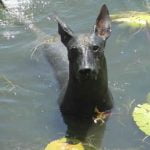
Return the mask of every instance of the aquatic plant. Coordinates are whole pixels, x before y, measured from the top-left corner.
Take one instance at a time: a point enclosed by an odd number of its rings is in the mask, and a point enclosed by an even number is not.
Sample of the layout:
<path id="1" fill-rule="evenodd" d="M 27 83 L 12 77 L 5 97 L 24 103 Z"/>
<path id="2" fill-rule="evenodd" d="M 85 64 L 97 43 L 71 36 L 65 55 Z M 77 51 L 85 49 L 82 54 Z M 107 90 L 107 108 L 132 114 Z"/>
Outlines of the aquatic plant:
<path id="1" fill-rule="evenodd" d="M 139 104 L 135 107 L 132 115 L 133 117 L 133 119 L 140 130 L 144 132 L 146 135 L 150 136 L 150 103 L 145 103 L 143 104 Z M 147 101 L 149 101 L 150 99 L 150 92 L 147 96 Z"/>
<path id="2" fill-rule="evenodd" d="M 95 148 L 87 144 L 84 144 L 80 141 L 78 139 L 72 138 L 63 137 L 63 138 L 58 139 L 51 142 L 46 146 L 45 150 L 95 150 Z"/>
<path id="3" fill-rule="evenodd" d="M 112 21 L 120 24 L 123 25 L 129 26 L 133 28 L 137 28 L 146 27 L 149 23 L 150 25 L 150 14 L 149 12 L 145 12 L 131 11 L 123 11 L 125 12 L 121 12 L 116 14 L 112 14 L 111 17 Z"/>

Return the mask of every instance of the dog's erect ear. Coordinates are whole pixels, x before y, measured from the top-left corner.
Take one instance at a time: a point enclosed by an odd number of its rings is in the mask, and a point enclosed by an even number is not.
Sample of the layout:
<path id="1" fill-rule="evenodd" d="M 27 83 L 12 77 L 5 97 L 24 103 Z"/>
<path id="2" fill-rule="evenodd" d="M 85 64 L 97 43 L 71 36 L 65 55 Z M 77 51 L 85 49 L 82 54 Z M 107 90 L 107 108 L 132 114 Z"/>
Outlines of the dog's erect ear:
<path id="1" fill-rule="evenodd" d="M 56 17 L 55 15 L 55 19 L 58 23 L 58 32 L 61 38 L 62 43 L 66 46 L 67 46 L 67 45 L 71 38 L 72 40 L 73 36 L 73 31 L 61 20 L 58 16 Z"/>
<path id="2" fill-rule="evenodd" d="M 97 18 L 95 27 L 95 31 L 96 35 L 101 37 L 105 40 L 110 36 L 111 32 L 111 20 L 110 18 L 108 9 L 106 5 L 104 4 L 101 8 L 100 13 Z"/>

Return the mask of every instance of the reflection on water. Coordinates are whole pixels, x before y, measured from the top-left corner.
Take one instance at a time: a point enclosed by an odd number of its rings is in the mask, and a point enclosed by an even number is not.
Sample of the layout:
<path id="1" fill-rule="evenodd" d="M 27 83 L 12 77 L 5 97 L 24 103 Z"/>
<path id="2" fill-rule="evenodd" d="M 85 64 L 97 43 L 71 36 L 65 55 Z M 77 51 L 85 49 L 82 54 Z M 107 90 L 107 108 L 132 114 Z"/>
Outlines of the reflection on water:
<path id="1" fill-rule="evenodd" d="M 120 27 L 114 23 L 112 27 L 112 34 L 106 45 L 105 53 L 107 58 L 108 67 L 109 85 L 113 94 L 115 105 L 112 115 L 107 122 L 105 126 L 91 126 L 90 122 L 83 126 L 82 122 L 66 118 L 64 122 L 59 110 L 57 103 L 59 92 L 58 84 L 53 73 L 53 70 L 43 57 L 39 57 L 39 59 L 31 59 L 32 50 L 35 46 L 39 45 L 45 34 L 40 35 L 44 32 L 48 35 L 52 35 L 57 33 L 57 27 L 56 23 L 46 18 L 54 12 L 62 16 L 75 32 L 85 32 L 90 30 L 94 23 L 100 8 L 103 3 L 107 4 L 111 13 L 115 12 L 128 10 L 145 11 L 149 11 L 149 3 L 147 0 L 139 1 L 134 0 L 130 1 L 110 0 L 85 0 L 81 1 L 73 0 L 36 0 L 14 1 L 6 0 L 12 7 L 16 7 L 15 1 L 17 2 L 21 13 L 27 20 L 31 20 L 37 27 L 41 29 L 41 32 L 34 33 L 32 29 L 28 28 L 28 21 L 25 26 L 6 12 L 0 9 L 0 150 L 6 150 L 10 149 L 15 150 L 43 150 L 49 141 L 59 138 L 66 135 L 82 135 L 94 143 L 95 146 L 100 147 L 104 150 L 149 150 L 150 140 L 142 141 L 145 136 L 142 132 L 137 129 L 131 117 L 132 109 L 139 103 L 143 103 L 145 95 L 150 91 L 150 63 L 149 59 L 150 55 L 149 46 L 149 29 L 143 29 L 136 34 L 133 33 L 137 32 L 127 27 Z M 76 132 L 79 128 L 82 132 Z"/>

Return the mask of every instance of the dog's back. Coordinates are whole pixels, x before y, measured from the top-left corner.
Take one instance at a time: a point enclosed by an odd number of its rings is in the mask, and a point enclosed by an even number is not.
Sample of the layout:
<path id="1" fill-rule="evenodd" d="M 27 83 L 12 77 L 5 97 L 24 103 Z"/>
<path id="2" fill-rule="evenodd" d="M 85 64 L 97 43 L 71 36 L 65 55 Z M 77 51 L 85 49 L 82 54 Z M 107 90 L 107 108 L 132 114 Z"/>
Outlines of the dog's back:
<path id="1" fill-rule="evenodd" d="M 58 39 L 58 41 L 52 44 L 46 44 L 46 43 L 40 46 L 40 50 L 41 48 L 42 50 L 44 54 L 44 55 L 48 61 L 51 65 L 53 69 L 57 79 L 59 82 L 59 83 L 61 90 L 68 81 L 69 77 L 69 64 L 67 56 L 67 52 L 65 47 Z"/>

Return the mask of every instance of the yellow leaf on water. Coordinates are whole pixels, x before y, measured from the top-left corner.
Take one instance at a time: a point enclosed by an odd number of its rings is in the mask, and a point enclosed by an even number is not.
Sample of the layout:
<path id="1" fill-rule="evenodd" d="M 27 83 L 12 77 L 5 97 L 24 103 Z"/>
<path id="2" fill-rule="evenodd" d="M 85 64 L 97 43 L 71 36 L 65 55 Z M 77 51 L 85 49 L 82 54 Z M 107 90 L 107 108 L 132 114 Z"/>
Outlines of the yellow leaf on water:
<path id="1" fill-rule="evenodd" d="M 93 147 L 92 147 L 87 144 L 85 145 L 80 141 L 78 139 L 72 138 L 63 137 L 63 138 L 58 139 L 51 142 L 46 146 L 45 150 L 93 150 Z"/>
<path id="2" fill-rule="evenodd" d="M 135 107 L 132 115 L 133 117 L 133 119 L 140 130 L 144 132 L 146 135 L 150 136 L 150 104 L 148 103 L 143 103 L 145 104 L 140 105 L 142 104 L 137 105 L 137 107 Z"/>
<path id="3" fill-rule="evenodd" d="M 126 12 L 122 12 L 115 14 L 113 14 L 111 15 L 112 21 L 118 23 L 126 25 L 131 27 L 134 28 L 146 27 L 149 23 L 150 25 L 150 14 L 149 12 L 145 12 L 131 11 L 124 11 Z"/>
<path id="4" fill-rule="evenodd" d="M 64 137 L 65 138 L 58 139 L 49 143 L 45 149 L 46 150 L 84 150 L 84 148 L 80 141 L 79 141 L 75 139 L 68 139 Z"/>

